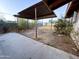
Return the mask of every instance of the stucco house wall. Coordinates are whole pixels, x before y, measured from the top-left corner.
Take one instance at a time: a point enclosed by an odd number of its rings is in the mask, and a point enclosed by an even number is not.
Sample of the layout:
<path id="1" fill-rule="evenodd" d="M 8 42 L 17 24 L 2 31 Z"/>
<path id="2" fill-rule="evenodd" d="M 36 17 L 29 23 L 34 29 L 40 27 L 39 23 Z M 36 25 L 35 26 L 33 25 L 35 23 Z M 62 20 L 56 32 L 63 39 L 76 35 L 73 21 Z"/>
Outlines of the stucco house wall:
<path id="1" fill-rule="evenodd" d="M 73 25 L 74 30 L 73 31 L 71 34 L 71 36 L 73 40 L 76 45 L 77 49 L 79 49 L 79 11 L 75 12 L 77 13 L 73 13 L 77 15 L 75 16 L 73 16 L 73 20 L 75 20 L 75 23 Z"/>

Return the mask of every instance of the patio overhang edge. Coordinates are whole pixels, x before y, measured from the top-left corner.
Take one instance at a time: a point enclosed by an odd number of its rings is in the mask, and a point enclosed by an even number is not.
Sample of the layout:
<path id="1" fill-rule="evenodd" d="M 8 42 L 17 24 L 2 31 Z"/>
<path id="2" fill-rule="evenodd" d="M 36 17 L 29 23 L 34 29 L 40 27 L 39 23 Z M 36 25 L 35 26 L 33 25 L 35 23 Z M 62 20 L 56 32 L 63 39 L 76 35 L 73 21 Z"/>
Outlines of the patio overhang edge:
<path id="1" fill-rule="evenodd" d="M 25 18 L 30 19 L 34 19 L 32 20 L 36 19 L 30 15 L 32 17 L 27 17 L 26 15 L 27 14 L 29 9 L 35 10 L 32 8 L 37 8 L 39 6 L 42 6 L 42 4 L 43 2 L 43 5 L 45 5 L 45 7 L 46 8 L 48 9 L 48 12 L 49 13 L 45 12 L 46 13 L 48 14 L 43 14 L 44 15 L 37 16 L 37 20 L 38 19 L 50 18 L 57 17 L 54 12 L 53 13 L 51 9 L 49 9 L 49 7 L 47 5 L 46 6 L 44 2 L 42 1 L 40 2 L 36 3 L 38 4 L 33 5 L 30 7 L 25 9 L 18 13 L 18 15 L 13 15 L 16 17 Z M 25 11 L 27 13 L 25 14 L 24 13 Z M 41 9 L 40 7 L 38 8 Z M 34 10 L 33 12 L 35 12 Z M 23 15 L 24 15 L 24 16 L 23 17 Z M 33 16 L 34 16 L 34 15 L 33 14 Z M 41 5 L 40 5 L 40 4 L 41 4 Z M 44 10 L 45 10 L 45 9 L 44 9 Z M 43 13 L 44 13 L 44 12 L 43 12 Z"/>
<path id="2" fill-rule="evenodd" d="M 75 1 L 71 1 L 73 2 L 71 3 L 69 8 L 65 16 L 65 18 L 68 18 L 73 17 L 74 11 L 75 11 L 79 10 L 78 5 L 79 7 L 79 1 L 77 0 L 73 0 Z"/>

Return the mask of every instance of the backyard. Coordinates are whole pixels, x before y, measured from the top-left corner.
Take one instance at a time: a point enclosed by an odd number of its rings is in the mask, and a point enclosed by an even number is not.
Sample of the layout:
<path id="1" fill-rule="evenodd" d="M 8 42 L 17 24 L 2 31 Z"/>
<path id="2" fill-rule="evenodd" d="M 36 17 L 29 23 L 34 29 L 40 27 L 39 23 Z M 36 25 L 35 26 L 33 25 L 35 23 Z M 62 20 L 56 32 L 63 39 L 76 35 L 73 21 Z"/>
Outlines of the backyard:
<path id="1" fill-rule="evenodd" d="M 1 21 L 0 24 L 2 24 L 2 27 L 0 27 L 2 30 L 1 32 L 5 33 L 12 32 L 17 32 L 25 36 L 33 39 L 39 42 L 41 42 L 45 44 L 56 48 L 67 52 L 73 54 L 77 56 L 79 56 L 79 52 L 76 46 L 75 45 L 75 44 L 71 38 L 71 36 L 69 36 L 71 32 L 71 28 L 69 27 L 72 27 L 69 21 L 69 24 L 68 21 L 63 20 L 63 22 L 60 18 L 58 21 L 52 23 L 52 27 L 51 28 L 51 23 L 50 19 L 49 22 L 44 25 L 41 23 L 37 24 L 39 25 L 37 28 L 37 40 L 36 38 L 35 34 L 36 36 L 36 32 L 35 21 L 32 20 L 31 22 L 27 21 L 24 19 L 20 19 L 19 18 L 18 23 L 13 22 L 15 23 L 12 22 L 8 23 L 9 22 L 5 23 L 7 22 Z M 56 31 L 55 24 L 58 29 Z M 5 25 L 7 24 L 8 26 Z M 62 34 L 59 34 L 60 33 Z M 67 35 L 64 35 L 65 34 Z"/>
<path id="2" fill-rule="evenodd" d="M 25 36 L 33 39 L 48 45 L 59 49 L 67 52 L 75 55 L 79 56 L 79 52 L 78 52 L 76 47 L 72 39 L 68 36 L 57 34 L 54 32 L 54 28 L 53 26 L 51 30 L 51 26 L 49 25 L 46 26 L 38 27 L 38 39 L 35 39 L 35 29 L 27 30 L 23 32 L 21 32 L 19 33 Z"/>
<path id="3" fill-rule="evenodd" d="M 78 7 L 79 5 L 79 1 L 77 0 L 25 0 L 27 1 L 22 0 L 18 1 L 20 0 L 2 0 L 0 3 L 0 59 L 79 59 L 79 11 Z"/>

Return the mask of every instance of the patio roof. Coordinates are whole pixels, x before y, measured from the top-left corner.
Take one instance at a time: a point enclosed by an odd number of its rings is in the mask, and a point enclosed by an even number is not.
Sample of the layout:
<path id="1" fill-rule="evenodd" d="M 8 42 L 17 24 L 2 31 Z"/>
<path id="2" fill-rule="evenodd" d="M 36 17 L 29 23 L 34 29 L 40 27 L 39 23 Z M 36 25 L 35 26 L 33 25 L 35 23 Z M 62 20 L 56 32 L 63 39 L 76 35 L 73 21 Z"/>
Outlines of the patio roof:
<path id="1" fill-rule="evenodd" d="M 69 2 L 73 0 L 43 0 L 48 6 L 51 10 L 54 10 L 68 3 Z"/>
<path id="2" fill-rule="evenodd" d="M 52 18 L 57 16 L 54 14 L 56 13 L 52 12 L 52 11 L 46 4 L 46 3 L 42 1 L 30 7 L 25 9 L 18 13 L 19 14 L 14 16 L 22 18 L 33 19 L 34 21 L 35 17 L 35 7 L 37 10 L 37 19 Z"/>
<path id="3" fill-rule="evenodd" d="M 17 17 L 31 19 L 35 19 L 35 10 L 33 9 L 37 8 L 37 17 L 38 19 L 51 18 L 56 17 L 55 13 L 51 11 L 54 10 L 70 2 L 71 1 L 73 0 L 44 0 L 30 7 L 25 9 L 18 13 L 18 15 L 14 15 Z"/>
<path id="4" fill-rule="evenodd" d="M 74 12 L 75 10 L 76 12 L 79 8 L 79 0 L 73 0 L 67 12 L 65 17 L 68 18 L 72 17 Z"/>

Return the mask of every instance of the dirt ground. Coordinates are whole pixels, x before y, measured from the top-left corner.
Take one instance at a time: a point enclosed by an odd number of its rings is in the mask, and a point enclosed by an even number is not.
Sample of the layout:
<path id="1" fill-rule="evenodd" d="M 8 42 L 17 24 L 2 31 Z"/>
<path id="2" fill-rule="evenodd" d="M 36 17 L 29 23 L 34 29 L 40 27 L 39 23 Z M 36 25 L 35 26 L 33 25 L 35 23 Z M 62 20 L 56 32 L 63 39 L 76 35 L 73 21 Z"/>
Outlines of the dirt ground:
<path id="1" fill-rule="evenodd" d="M 52 28 L 49 26 L 45 26 L 41 27 L 38 27 L 38 39 L 35 39 L 35 29 L 30 30 L 26 30 L 26 31 L 20 33 L 30 38 L 34 39 L 38 41 L 46 44 L 59 49 L 67 52 L 75 55 L 79 56 L 79 52 L 77 51 L 76 47 L 71 38 L 67 36 L 61 35 L 54 33 L 54 28 L 52 26 Z"/>

